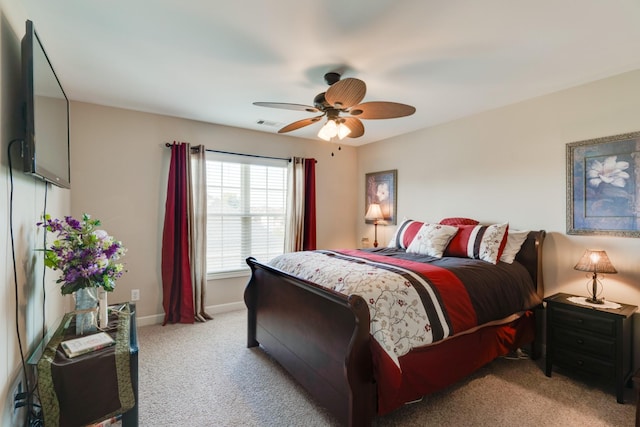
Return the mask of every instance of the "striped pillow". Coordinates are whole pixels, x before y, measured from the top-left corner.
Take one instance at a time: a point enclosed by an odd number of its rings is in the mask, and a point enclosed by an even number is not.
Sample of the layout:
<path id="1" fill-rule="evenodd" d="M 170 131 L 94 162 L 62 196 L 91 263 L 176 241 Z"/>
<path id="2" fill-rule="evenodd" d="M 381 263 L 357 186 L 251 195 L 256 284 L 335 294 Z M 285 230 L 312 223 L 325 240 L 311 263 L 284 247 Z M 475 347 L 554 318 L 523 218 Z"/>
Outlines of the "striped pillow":
<path id="1" fill-rule="evenodd" d="M 397 228 L 393 236 L 388 245 L 388 247 L 407 249 L 417 234 L 420 229 L 424 224 L 424 222 L 417 221 L 408 219 L 405 219 Z"/>
<path id="2" fill-rule="evenodd" d="M 508 223 L 485 226 L 481 225 L 458 225 L 458 231 L 449 244 L 444 252 L 444 256 L 459 257 L 463 257 L 475 259 L 480 259 L 491 263 L 496 264 L 500 258 L 507 242 L 508 230 Z"/>

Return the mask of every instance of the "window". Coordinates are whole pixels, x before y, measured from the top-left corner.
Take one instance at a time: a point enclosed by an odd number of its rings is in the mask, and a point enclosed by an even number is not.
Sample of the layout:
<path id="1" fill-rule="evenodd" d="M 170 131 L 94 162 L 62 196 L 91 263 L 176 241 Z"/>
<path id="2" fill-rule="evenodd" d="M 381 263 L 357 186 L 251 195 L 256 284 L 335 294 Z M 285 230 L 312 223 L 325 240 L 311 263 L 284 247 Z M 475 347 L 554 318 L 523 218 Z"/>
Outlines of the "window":
<path id="1" fill-rule="evenodd" d="M 265 262 L 284 252 L 284 245 L 287 181 L 287 161 L 241 156 L 211 152 L 207 152 L 207 273 L 219 277 L 249 270 L 245 260 L 250 256 Z"/>

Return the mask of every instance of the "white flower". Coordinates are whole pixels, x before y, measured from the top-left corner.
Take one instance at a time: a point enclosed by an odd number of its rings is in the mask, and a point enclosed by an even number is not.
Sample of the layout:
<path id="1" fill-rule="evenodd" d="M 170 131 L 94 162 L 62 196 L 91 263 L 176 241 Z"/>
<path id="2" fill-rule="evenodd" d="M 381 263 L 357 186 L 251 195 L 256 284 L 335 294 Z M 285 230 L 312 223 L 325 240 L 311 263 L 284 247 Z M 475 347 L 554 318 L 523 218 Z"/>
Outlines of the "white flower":
<path id="1" fill-rule="evenodd" d="M 93 234 L 98 240 L 102 240 L 110 236 L 108 234 L 106 231 L 102 230 L 95 230 L 94 229 Z"/>
<path id="2" fill-rule="evenodd" d="M 590 185 L 597 187 L 603 182 L 618 187 L 625 187 L 626 182 L 625 180 L 630 178 L 630 175 L 623 171 L 629 168 L 629 163 L 625 161 L 617 161 L 617 156 L 610 156 L 602 162 L 595 160 L 591 163 L 590 168 L 587 173 Z"/>
<path id="3" fill-rule="evenodd" d="M 99 269 L 104 269 L 108 266 L 109 262 L 108 258 L 103 254 L 102 254 L 98 256 L 95 261 Z"/>

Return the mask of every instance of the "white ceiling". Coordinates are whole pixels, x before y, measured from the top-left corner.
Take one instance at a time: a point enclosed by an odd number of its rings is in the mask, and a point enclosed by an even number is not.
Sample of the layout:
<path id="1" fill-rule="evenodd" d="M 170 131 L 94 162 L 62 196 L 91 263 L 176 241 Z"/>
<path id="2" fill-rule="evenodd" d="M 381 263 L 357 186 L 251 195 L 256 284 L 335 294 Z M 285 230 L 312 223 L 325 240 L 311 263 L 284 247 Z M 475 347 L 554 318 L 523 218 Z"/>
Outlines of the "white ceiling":
<path id="1" fill-rule="evenodd" d="M 368 86 L 364 101 L 391 101 L 414 105 L 417 110 L 413 116 L 384 120 L 364 120 L 365 136 L 343 141 L 355 145 L 369 143 L 635 69 L 640 69 L 640 0 L 404 0 L 108 0 L 2 0 L 18 37 L 24 34 L 24 19 L 31 19 L 70 99 L 273 133 L 286 124 L 315 115 L 310 113 L 253 106 L 252 101 L 283 102 L 313 105 L 315 95 L 328 89 L 322 75 L 339 67 L 347 67 L 344 76 L 361 78 Z M 286 135 L 313 139 L 321 125 L 317 123 Z M 276 122 L 275 126 L 259 125 L 259 121 Z"/>

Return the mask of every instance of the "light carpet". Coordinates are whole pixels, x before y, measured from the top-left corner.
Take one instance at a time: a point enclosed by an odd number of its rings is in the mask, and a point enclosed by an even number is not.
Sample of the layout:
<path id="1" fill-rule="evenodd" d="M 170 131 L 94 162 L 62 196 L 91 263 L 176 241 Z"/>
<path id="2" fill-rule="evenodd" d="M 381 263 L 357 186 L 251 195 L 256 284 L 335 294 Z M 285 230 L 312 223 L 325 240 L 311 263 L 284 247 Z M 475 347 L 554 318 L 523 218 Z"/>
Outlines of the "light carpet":
<path id="1" fill-rule="evenodd" d="M 188 325 L 145 326 L 139 328 L 139 396 L 140 426 L 338 426 L 337 422 L 322 408 L 275 362 L 262 349 L 246 347 L 246 310 L 216 315 L 210 322 Z M 633 426 L 635 418 L 635 396 L 632 389 L 627 389 L 626 405 L 616 403 L 613 387 L 589 382 L 554 372 L 552 378 L 545 377 L 540 361 L 497 359 L 462 382 L 374 420 L 374 426 L 614 426 Z"/>

